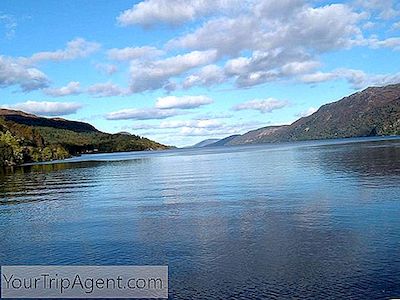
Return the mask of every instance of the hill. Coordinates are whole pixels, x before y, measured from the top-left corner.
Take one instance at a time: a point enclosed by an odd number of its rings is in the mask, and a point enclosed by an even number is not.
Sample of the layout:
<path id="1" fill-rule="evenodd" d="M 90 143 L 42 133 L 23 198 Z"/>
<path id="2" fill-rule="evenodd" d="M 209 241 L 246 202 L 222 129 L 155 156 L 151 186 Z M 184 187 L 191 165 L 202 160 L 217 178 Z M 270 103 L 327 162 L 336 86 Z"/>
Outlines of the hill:
<path id="1" fill-rule="evenodd" d="M 0 109 L 0 117 L 7 121 L 11 121 L 16 123 L 25 125 L 29 126 L 44 127 L 50 127 L 52 128 L 70 130 L 76 132 L 99 132 L 95 127 L 89 124 L 83 122 L 71 121 L 66 120 L 61 118 L 49 118 L 39 117 L 35 115 L 26 113 L 25 112 L 5 109 Z"/>
<path id="2" fill-rule="evenodd" d="M 224 146 L 228 144 L 234 139 L 240 136 L 241 135 L 232 135 L 227 137 L 216 141 L 210 144 L 206 145 L 206 147 L 207 147 Z"/>
<path id="3" fill-rule="evenodd" d="M 188 147 L 190 148 L 197 148 L 204 147 L 219 141 L 219 139 L 207 139 L 205 140 L 204 140 L 191 146 Z"/>
<path id="4" fill-rule="evenodd" d="M 327 139 L 353 137 L 372 136 L 379 135 L 383 136 L 390 135 L 400 135 L 400 84 L 396 84 L 383 87 L 371 87 L 364 90 L 343 98 L 338 101 L 321 106 L 316 112 L 309 116 L 301 118 L 289 125 L 277 126 L 269 126 L 248 132 L 229 141 L 226 145 L 234 145 L 262 143 L 322 139 Z"/>
<path id="5" fill-rule="evenodd" d="M 168 147 L 143 137 L 135 135 L 129 135 L 125 133 L 111 134 L 101 132 L 91 125 L 83 122 L 71 121 L 59 118 L 45 118 L 19 111 L 0 109 L 0 166 L 10 166 L 24 163 L 46 161 L 58 159 L 63 159 L 84 153 L 133 151 L 167 149 Z"/>

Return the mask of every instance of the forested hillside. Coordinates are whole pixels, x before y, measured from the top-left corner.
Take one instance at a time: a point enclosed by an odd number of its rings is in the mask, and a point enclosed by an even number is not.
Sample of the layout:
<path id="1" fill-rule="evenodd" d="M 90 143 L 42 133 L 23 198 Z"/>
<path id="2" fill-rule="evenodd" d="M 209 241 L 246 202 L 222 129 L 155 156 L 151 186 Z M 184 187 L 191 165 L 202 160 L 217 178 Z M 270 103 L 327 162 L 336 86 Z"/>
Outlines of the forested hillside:
<path id="1" fill-rule="evenodd" d="M 11 166 L 25 163 L 47 161 L 67 158 L 76 155 L 84 153 L 133 151 L 150 150 L 167 149 L 168 147 L 143 137 L 134 135 L 120 134 L 111 134 L 100 132 L 91 125 L 86 123 L 72 121 L 68 121 L 63 119 L 51 119 L 43 118 L 17 111 L 0 109 L 0 166 Z"/>

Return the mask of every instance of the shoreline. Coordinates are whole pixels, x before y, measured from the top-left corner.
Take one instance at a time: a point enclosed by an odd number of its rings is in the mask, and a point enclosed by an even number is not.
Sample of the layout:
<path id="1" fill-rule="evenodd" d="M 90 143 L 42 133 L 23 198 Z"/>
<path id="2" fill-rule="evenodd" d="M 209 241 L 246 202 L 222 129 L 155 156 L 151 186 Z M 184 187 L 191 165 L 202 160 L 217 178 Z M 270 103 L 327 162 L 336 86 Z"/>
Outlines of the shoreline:
<path id="1" fill-rule="evenodd" d="M 119 161 L 130 160 L 132 155 L 148 154 L 149 153 L 156 154 L 173 151 L 181 152 L 204 151 L 209 151 L 213 149 L 231 149 L 243 147 L 256 147 L 293 145 L 294 146 L 308 146 L 308 144 L 316 144 L 311 146 L 316 146 L 331 145 L 351 143 L 374 142 L 394 140 L 400 140 L 400 136 L 376 136 L 372 137 L 353 137 L 329 139 L 312 140 L 290 141 L 280 142 L 260 143 L 237 145 L 222 146 L 198 147 L 188 148 L 190 147 L 180 148 L 174 148 L 154 150 L 128 151 L 118 152 L 87 153 L 61 160 L 46 161 L 42 162 L 28 163 L 11 167 L 22 167 L 57 164 L 68 163 L 91 162 Z M 109 160 L 103 158 L 109 155 L 113 156 L 118 155 L 122 156 L 126 155 L 131 157 L 127 159 L 113 159 Z M 86 160 L 79 160 L 83 157 L 91 158 Z M 98 159 L 90 159 L 92 158 L 100 158 Z"/>

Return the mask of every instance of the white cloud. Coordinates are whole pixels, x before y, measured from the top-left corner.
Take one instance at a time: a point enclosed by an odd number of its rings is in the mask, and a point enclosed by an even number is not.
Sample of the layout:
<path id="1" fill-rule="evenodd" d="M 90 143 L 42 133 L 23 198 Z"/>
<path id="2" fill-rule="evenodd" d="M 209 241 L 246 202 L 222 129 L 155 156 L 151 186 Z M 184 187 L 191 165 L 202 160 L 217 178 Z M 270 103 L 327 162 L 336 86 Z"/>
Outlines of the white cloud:
<path id="1" fill-rule="evenodd" d="M 400 37 L 391 37 L 393 38 L 389 38 L 382 40 L 380 40 L 376 38 L 372 38 L 368 40 L 369 45 L 373 48 L 391 48 L 395 50 L 400 50 Z"/>
<path id="2" fill-rule="evenodd" d="M 400 29 L 400 21 L 395 23 L 392 25 L 392 27 L 395 31 L 396 30 Z"/>
<path id="3" fill-rule="evenodd" d="M 230 135 L 243 133 L 248 131 L 259 127 L 263 125 L 265 126 L 266 122 L 239 122 L 230 124 L 219 122 L 211 119 L 206 123 L 192 123 L 194 124 L 189 123 L 190 126 L 185 126 L 185 124 L 182 124 L 183 126 L 179 128 L 179 130 L 176 135 L 185 137 L 196 136 L 209 137 L 207 138 L 225 137 Z"/>
<path id="4" fill-rule="evenodd" d="M 158 98 L 155 107 L 161 109 L 170 109 L 174 108 L 179 109 L 190 109 L 213 103 L 212 99 L 206 96 L 184 96 L 180 97 L 174 96 L 168 96 L 166 97 L 162 97 Z"/>
<path id="5" fill-rule="evenodd" d="M 94 66 L 99 72 L 107 75 L 111 75 L 117 72 L 118 71 L 118 67 L 117 66 L 113 64 L 101 63 L 96 63 Z"/>
<path id="6" fill-rule="evenodd" d="M 400 83 L 400 73 L 390 74 L 367 74 L 362 71 L 356 70 L 344 70 L 342 75 L 339 71 L 339 76 L 344 77 L 349 81 L 353 88 L 358 89 L 363 89 L 372 86 L 381 86 Z"/>
<path id="7" fill-rule="evenodd" d="M 364 24 L 362 26 L 363 29 L 371 29 L 377 26 L 377 23 L 376 23 L 369 21 Z"/>
<path id="8" fill-rule="evenodd" d="M 89 42 L 82 38 L 77 38 L 69 42 L 68 41 L 66 48 L 54 51 L 39 52 L 34 54 L 29 58 L 25 59 L 27 63 L 37 63 L 43 61 L 56 61 L 71 60 L 79 58 L 84 58 L 97 51 L 100 49 L 100 44 L 93 42 Z"/>
<path id="9" fill-rule="evenodd" d="M 266 18 L 274 20 L 279 19 L 285 18 L 287 20 L 293 17 L 294 14 L 302 10 L 306 5 L 305 0 L 282 0 L 278 1 L 255 1 L 255 4 L 253 8 L 254 15 L 260 18 Z"/>
<path id="10" fill-rule="evenodd" d="M 227 62 L 225 66 L 225 70 L 227 74 L 234 75 L 239 75 L 243 73 L 248 71 L 251 64 L 252 59 L 247 57 L 237 57 L 239 58 L 232 59 L 228 61 Z M 257 53 L 256 51 L 255 56 L 257 56 L 258 52 Z"/>
<path id="11" fill-rule="evenodd" d="M 307 83 L 317 82 L 336 77 L 336 74 L 327 74 L 315 72 L 321 65 L 320 58 L 322 54 L 340 49 L 346 49 L 356 46 L 365 46 L 373 48 L 391 48 L 396 50 L 400 48 L 399 38 L 394 37 L 381 40 L 376 37 L 365 38 L 362 31 L 370 16 L 353 5 L 340 3 L 321 6 L 315 6 L 316 2 L 301 0 L 288 0 L 274 1 L 253 0 L 249 1 L 227 1 L 223 4 L 228 10 L 218 11 L 218 16 L 206 19 L 199 27 L 167 42 L 165 50 L 186 49 L 193 52 L 162 60 L 131 63 L 131 92 L 141 92 L 163 88 L 168 92 L 181 88 L 187 89 L 197 86 L 210 86 L 230 81 L 240 88 L 246 88 L 278 80 L 298 80 Z M 221 1 L 210 1 L 156 0 L 142 1 L 120 16 L 119 20 L 131 24 L 149 25 L 160 22 L 177 23 L 208 15 L 202 9 L 206 7 L 219 7 Z M 208 63 L 226 62 L 224 67 L 214 64 L 200 63 L 185 67 L 184 57 L 203 52 L 214 51 Z M 379 1 L 369 0 L 368 7 L 377 6 Z M 132 51 L 138 48 L 126 48 L 126 52 Z M 199 70 L 192 70 L 203 65 L 207 65 Z M 184 79 L 180 78 L 170 79 L 186 75 Z M 390 0 L 383 0 L 388 4 Z"/>
<path id="12" fill-rule="evenodd" d="M 22 91 L 26 92 L 47 87 L 49 83 L 49 80 L 45 74 L 39 70 L 35 68 L 29 67 L 21 63 L 17 60 L 10 58 L 0 56 L 0 87 L 5 87 L 19 85 Z"/>
<path id="13" fill-rule="evenodd" d="M 122 61 L 139 59 L 146 58 L 151 58 L 160 56 L 164 54 L 164 51 L 158 49 L 154 47 L 148 46 L 145 46 L 141 47 L 128 47 L 120 49 L 118 48 L 114 48 L 107 51 L 108 58 L 114 60 Z"/>
<path id="14" fill-rule="evenodd" d="M 266 82 L 274 81 L 279 79 L 279 74 L 277 71 L 273 70 L 268 70 L 270 71 L 256 71 L 249 73 L 242 74 L 242 75 L 237 77 L 236 82 L 237 87 L 245 88 L 253 86 L 262 84 Z"/>
<path id="15" fill-rule="evenodd" d="M 242 134 L 271 123 L 267 121 L 240 121 L 232 123 L 222 122 L 211 117 L 205 122 L 198 122 L 200 119 L 184 120 L 169 120 L 163 121 L 159 124 L 139 123 L 135 122 L 130 126 L 124 128 L 121 130 L 132 129 L 136 132 L 140 130 L 140 134 L 144 136 L 150 137 L 165 144 L 181 146 L 186 146 L 194 144 L 208 138 L 223 138 L 235 134 Z M 162 123 L 163 128 L 159 128 Z"/>
<path id="16" fill-rule="evenodd" d="M 300 77 L 300 81 L 304 82 L 305 83 L 318 83 L 327 81 L 332 80 L 337 78 L 337 76 L 335 73 L 315 72 L 317 73 L 306 74 Z"/>
<path id="17" fill-rule="evenodd" d="M 231 10 L 236 6 L 240 6 L 241 1 L 235 0 L 194 0 L 190 1 L 182 0 L 147 0 L 137 3 L 130 9 L 124 11 L 118 16 L 117 20 L 120 25 L 126 26 L 136 24 L 144 26 L 150 26 L 158 23 L 177 24 L 193 20 L 198 17 L 213 13 L 213 12 Z"/>
<path id="18" fill-rule="evenodd" d="M 172 40 L 168 43 L 169 47 L 178 47 L 190 49 L 206 49 L 213 48 L 218 50 L 219 55 L 236 55 L 245 50 L 259 50 L 268 51 L 274 49 L 280 49 L 284 52 L 291 49 L 299 49 L 323 52 L 352 45 L 356 41 L 361 38 L 361 31 L 356 24 L 367 16 L 353 12 L 349 6 L 342 4 L 334 4 L 315 8 L 301 4 L 300 0 L 285 1 L 285 6 L 279 1 L 265 1 L 255 6 L 252 12 L 233 18 L 222 18 L 214 19 L 203 24 L 203 26 L 193 32 Z M 284 8 L 291 5 L 296 3 L 296 12 L 288 18 L 288 12 Z M 274 13 L 274 18 L 270 18 L 270 12 L 279 11 L 281 13 Z M 268 2 L 268 9 L 265 9 L 265 2 Z"/>
<path id="19" fill-rule="evenodd" d="M 147 120 L 160 119 L 164 119 L 178 115 L 183 113 L 179 111 L 170 109 L 144 108 L 145 109 L 139 109 L 133 108 L 135 109 L 125 109 L 110 113 L 106 115 L 106 119 L 111 120 L 126 120 L 130 119 L 137 120 Z"/>
<path id="20" fill-rule="evenodd" d="M 200 113 L 202 114 L 196 115 L 196 119 L 200 120 L 211 119 L 228 119 L 232 117 L 233 115 L 232 113 L 224 112 L 213 112 L 209 111 L 211 112 Z"/>
<path id="21" fill-rule="evenodd" d="M 245 102 L 234 106 L 232 109 L 237 111 L 242 110 L 256 110 L 262 113 L 269 113 L 275 110 L 283 108 L 289 105 L 287 101 L 278 100 L 273 98 L 269 98 L 267 99 L 256 99 L 248 101 Z"/>
<path id="22" fill-rule="evenodd" d="M 159 127 L 159 125 L 154 125 L 146 123 L 138 123 L 136 122 L 132 125 L 123 127 L 123 129 L 143 130 L 156 129 L 160 128 Z"/>
<path id="23" fill-rule="evenodd" d="M 357 0 L 355 4 L 361 7 L 361 8 L 366 9 L 372 12 L 376 12 L 379 14 L 379 18 L 386 19 L 391 19 L 395 17 L 400 15 L 400 5 L 397 0 Z"/>
<path id="24" fill-rule="evenodd" d="M 151 62 L 139 63 L 132 63 L 130 70 L 131 74 L 131 81 L 130 88 L 133 93 L 162 88 L 171 84 L 170 78 L 181 75 L 191 69 L 194 68 L 211 63 L 216 59 L 216 50 L 208 50 L 206 51 L 194 51 L 183 55 L 179 55 L 161 60 Z"/>
<path id="25" fill-rule="evenodd" d="M 165 121 L 161 122 L 159 128 L 163 129 L 168 128 L 168 129 L 175 128 L 184 128 L 182 127 L 191 128 L 218 128 L 222 126 L 223 124 L 217 120 L 209 119 L 205 120 L 179 120 Z"/>
<path id="26" fill-rule="evenodd" d="M 321 65 L 318 61 L 311 60 L 307 60 L 305 61 L 297 61 L 288 63 L 282 66 L 282 73 L 286 75 L 293 75 L 304 74 L 314 70 L 315 69 Z"/>
<path id="27" fill-rule="evenodd" d="M 107 82 L 105 83 L 98 83 L 91 86 L 87 89 L 87 92 L 95 97 L 106 97 L 117 96 L 121 96 L 129 94 L 129 90 L 122 88 L 117 85 L 112 83 L 113 82 Z"/>
<path id="28" fill-rule="evenodd" d="M 0 87 L 6 87 L 15 85 L 19 85 L 23 91 L 27 92 L 37 89 L 48 87 L 49 80 L 43 72 L 31 65 L 47 60 L 54 61 L 70 60 L 85 57 L 95 52 L 100 48 L 99 44 L 92 42 L 88 42 L 80 37 L 67 43 L 67 47 L 62 50 L 58 50 L 51 52 L 41 52 L 33 54 L 31 57 L 26 57 L 14 58 L 2 56 L 0 54 Z M 48 92 L 57 94 L 57 91 L 53 89 L 49 89 Z"/>
<path id="29" fill-rule="evenodd" d="M 307 110 L 299 112 L 299 113 L 295 115 L 298 117 L 306 117 L 311 115 L 317 111 L 319 109 L 313 108 L 315 107 L 311 107 L 307 109 Z"/>
<path id="30" fill-rule="evenodd" d="M 173 39 L 167 43 L 167 48 L 181 48 L 202 50 L 211 49 L 217 49 L 219 56 L 228 55 L 233 56 L 238 54 L 243 50 L 247 50 L 254 49 L 259 38 L 261 38 L 256 19 L 248 16 L 242 16 L 235 18 L 222 18 L 214 19 L 205 23 L 198 29 L 193 32 L 178 38 Z"/>
<path id="31" fill-rule="evenodd" d="M 215 131 L 217 130 L 211 130 L 208 128 L 198 128 L 188 127 L 184 127 L 182 128 L 181 128 L 178 134 L 182 136 L 212 136 L 221 131 L 222 130 Z M 226 132 L 225 130 L 221 132 Z"/>
<path id="32" fill-rule="evenodd" d="M 226 80 L 226 77 L 223 69 L 216 65 L 209 65 L 204 67 L 197 72 L 186 77 L 183 83 L 183 88 L 190 88 L 194 86 L 210 86 L 222 83 Z"/>
<path id="33" fill-rule="evenodd" d="M 320 64 L 316 61 L 311 59 L 310 56 L 303 52 L 299 51 L 283 51 L 281 48 L 269 51 L 254 51 L 251 57 L 240 57 L 227 61 L 224 69 L 227 76 L 235 78 L 235 82 L 238 87 L 248 87 L 284 78 L 288 78 L 305 72 L 309 72 L 316 68 Z"/>
<path id="34" fill-rule="evenodd" d="M 308 74 L 300 77 L 299 80 L 308 83 L 315 83 L 327 81 L 334 80 L 344 79 L 348 81 L 354 89 L 363 89 L 370 86 L 382 86 L 390 84 L 400 83 L 400 73 L 390 74 L 368 74 L 363 71 L 359 70 L 349 69 L 337 69 L 333 71 L 325 73 L 319 72 L 312 74 Z"/>
<path id="35" fill-rule="evenodd" d="M 80 84 L 79 82 L 73 81 L 74 82 L 69 82 L 66 86 L 59 88 L 48 88 L 43 90 L 43 92 L 47 95 L 49 95 L 55 97 L 59 97 L 71 95 L 76 95 L 81 93 Z"/>
<path id="36" fill-rule="evenodd" d="M 211 118 L 207 119 L 203 119 L 181 120 L 172 120 L 162 121 L 158 124 L 153 124 L 153 125 L 141 123 L 133 124 L 130 128 L 139 130 L 156 129 L 164 130 L 167 129 L 173 129 L 194 128 L 213 129 L 220 128 L 226 126 L 225 123 L 221 122 L 218 120 Z"/>
<path id="37" fill-rule="evenodd" d="M 225 66 L 222 70 L 217 66 L 189 75 L 182 83 L 182 88 L 188 88 L 199 85 L 210 86 L 214 82 L 221 83 L 233 78 L 237 87 L 245 88 L 281 79 L 294 79 L 298 76 L 310 73 L 322 65 L 319 61 L 319 54 L 339 49 L 348 48 L 367 43 L 360 27 L 362 22 L 367 18 L 367 14 L 353 11 L 349 5 L 343 4 L 333 4 L 320 7 L 312 7 L 310 3 L 300 0 L 284 0 L 280 1 L 250 1 L 245 9 L 238 16 L 222 17 L 208 20 L 192 32 L 171 40 L 167 44 L 167 48 L 179 48 L 197 50 L 217 49 L 218 58 L 229 57 L 234 57 L 226 62 Z M 397 41 L 388 40 L 384 44 L 397 43 Z"/>
<path id="38" fill-rule="evenodd" d="M 5 37 L 8 39 L 14 38 L 16 30 L 18 24 L 17 23 L 17 22 L 13 16 L 8 14 L 0 14 L 0 24 L 3 24 L 5 28 Z"/>
<path id="39" fill-rule="evenodd" d="M 111 120 L 125 120 L 129 119 L 140 120 L 147 120 L 164 119 L 175 116 L 185 114 L 184 110 L 196 108 L 214 102 L 211 98 L 204 96 L 185 96 L 179 97 L 175 96 L 159 97 L 154 107 L 148 108 L 140 108 L 124 109 L 114 112 L 112 112 L 106 115 L 106 119 Z"/>
<path id="40" fill-rule="evenodd" d="M 160 122 L 160 124 L 152 124 L 136 123 L 129 127 L 131 129 L 143 131 L 144 129 L 143 135 L 152 135 L 158 138 L 168 136 L 173 136 L 174 140 L 171 144 L 176 144 L 182 137 L 181 144 L 190 144 L 188 137 L 196 137 L 221 138 L 230 135 L 243 133 L 253 129 L 257 128 L 269 122 L 257 122 L 253 121 L 249 122 L 238 122 L 229 124 L 212 118 L 201 120 L 203 119 L 182 120 L 169 120 Z"/>
<path id="41" fill-rule="evenodd" d="M 296 18 L 278 30 L 274 37 L 277 45 L 282 44 L 312 49 L 320 52 L 324 52 L 346 47 L 350 47 L 360 39 L 362 39 L 362 32 L 357 24 L 368 16 L 366 14 L 353 12 L 350 7 L 344 4 L 332 4 L 325 6 L 316 8 L 308 7 L 302 10 L 300 14 L 296 15 Z"/>
<path id="42" fill-rule="evenodd" d="M 77 103 L 57 102 L 48 102 L 44 101 L 40 102 L 36 101 L 27 101 L 27 102 L 10 105 L 6 105 L 2 107 L 6 108 L 20 110 L 30 113 L 47 116 L 60 116 L 74 114 L 83 106 Z"/>

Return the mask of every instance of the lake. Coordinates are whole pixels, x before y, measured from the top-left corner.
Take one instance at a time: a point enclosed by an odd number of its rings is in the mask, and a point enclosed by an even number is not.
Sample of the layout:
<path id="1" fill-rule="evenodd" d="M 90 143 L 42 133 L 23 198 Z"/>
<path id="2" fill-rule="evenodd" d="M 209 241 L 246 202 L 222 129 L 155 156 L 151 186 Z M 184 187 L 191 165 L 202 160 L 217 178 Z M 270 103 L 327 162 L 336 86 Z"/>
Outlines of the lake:
<path id="1" fill-rule="evenodd" d="M 266 298 L 381 299 L 400 298 L 400 138 L 383 139 L 373 138 L 246 146 L 172 150 L 168 151 L 86 155 L 63 162 L 22 167 L 0 174 L 0 265 L 169 265 L 170 299 L 243 299 Z"/>

